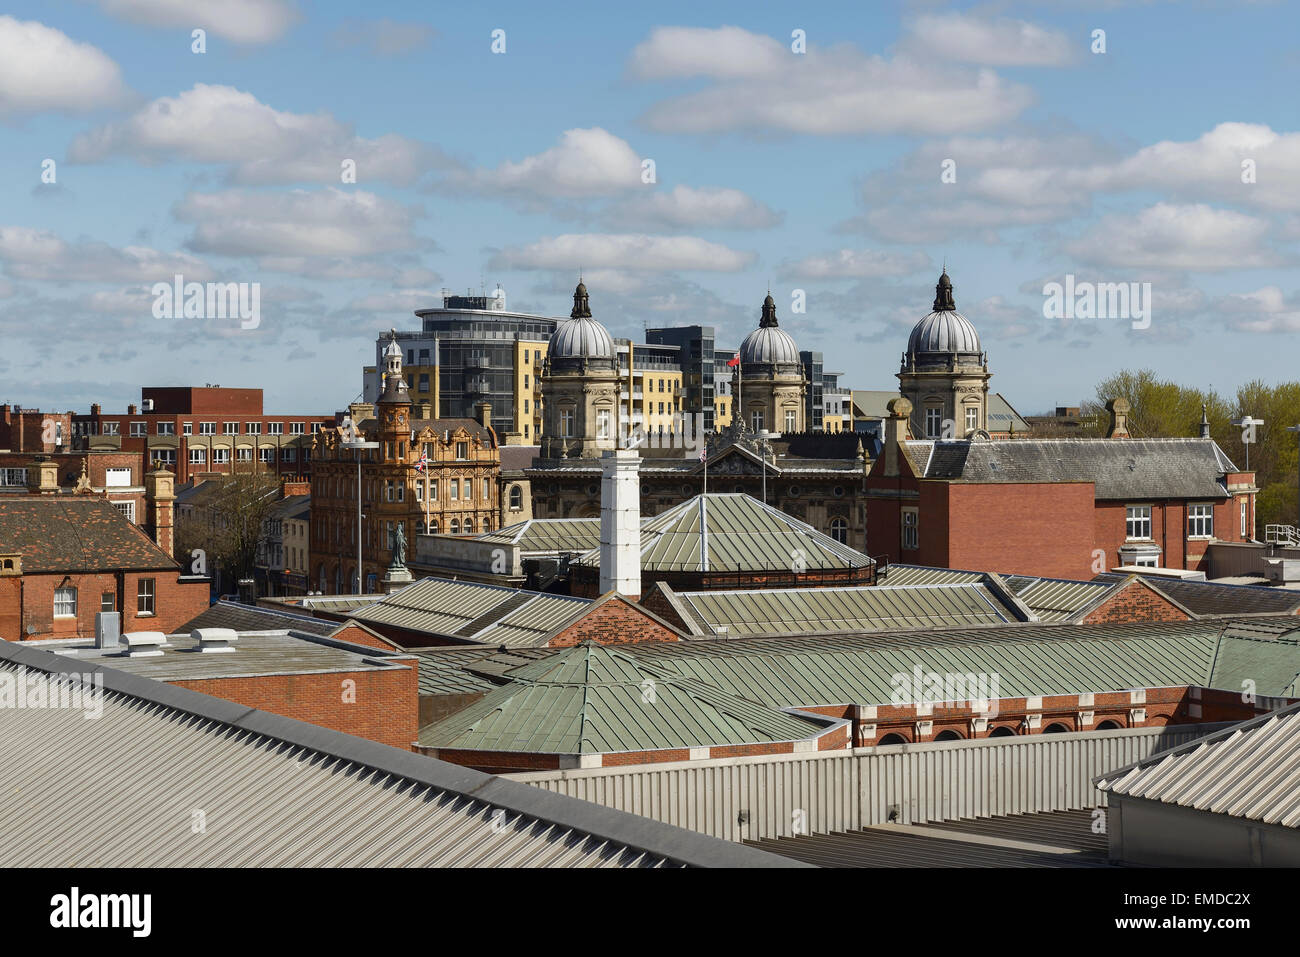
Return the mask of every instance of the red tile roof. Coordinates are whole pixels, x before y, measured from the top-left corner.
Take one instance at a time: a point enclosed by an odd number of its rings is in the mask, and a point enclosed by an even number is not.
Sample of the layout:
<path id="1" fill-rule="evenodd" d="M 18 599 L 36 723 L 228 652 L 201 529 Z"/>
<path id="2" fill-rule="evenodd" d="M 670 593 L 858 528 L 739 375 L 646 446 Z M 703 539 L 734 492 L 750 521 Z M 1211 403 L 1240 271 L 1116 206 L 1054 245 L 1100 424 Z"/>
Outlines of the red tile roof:
<path id="1" fill-rule="evenodd" d="M 106 499 L 96 495 L 47 495 L 0 497 L 0 554 L 21 554 L 24 573 L 120 570 L 145 570 L 178 569 L 179 565 Z"/>

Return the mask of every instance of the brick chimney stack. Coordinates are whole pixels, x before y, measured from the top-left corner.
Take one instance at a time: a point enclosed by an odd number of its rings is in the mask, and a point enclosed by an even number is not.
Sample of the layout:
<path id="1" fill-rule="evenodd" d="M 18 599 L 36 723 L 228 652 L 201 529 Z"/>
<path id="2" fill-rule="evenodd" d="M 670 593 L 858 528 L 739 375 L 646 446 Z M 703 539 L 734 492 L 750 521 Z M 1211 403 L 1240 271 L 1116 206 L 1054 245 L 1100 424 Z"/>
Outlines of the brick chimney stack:
<path id="1" fill-rule="evenodd" d="M 157 545 L 170 556 L 174 558 L 174 502 L 176 497 L 174 493 L 175 474 L 163 469 L 156 469 L 145 474 L 146 520 L 146 529 Z"/>
<path id="2" fill-rule="evenodd" d="M 485 428 L 491 428 L 491 415 L 492 407 L 491 403 L 484 401 L 476 403 L 475 408 L 478 420 Z"/>
<path id="3" fill-rule="evenodd" d="M 1114 398 L 1107 403 L 1106 407 L 1111 416 L 1107 433 L 1107 438 L 1130 438 L 1127 426 L 1127 418 L 1131 408 L 1129 402 L 1122 398 Z"/>

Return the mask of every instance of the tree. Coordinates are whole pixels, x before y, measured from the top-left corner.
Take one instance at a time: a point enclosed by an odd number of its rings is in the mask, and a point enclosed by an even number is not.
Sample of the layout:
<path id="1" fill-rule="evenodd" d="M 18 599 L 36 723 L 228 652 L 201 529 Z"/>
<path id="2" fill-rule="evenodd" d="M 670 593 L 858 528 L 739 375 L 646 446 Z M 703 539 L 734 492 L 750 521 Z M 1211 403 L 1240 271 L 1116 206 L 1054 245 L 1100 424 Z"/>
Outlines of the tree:
<path id="1" fill-rule="evenodd" d="M 266 522 L 279 496 L 280 486 L 276 476 L 263 472 L 229 475 L 207 480 L 191 499 L 185 512 L 178 520 L 177 537 L 181 554 L 191 554 L 195 548 L 205 552 L 209 573 L 213 575 L 219 590 L 228 589 L 240 580 L 253 575 Z"/>
<path id="2" fill-rule="evenodd" d="M 1151 370 L 1124 370 L 1103 380 L 1097 387 L 1095 400 L 1085 404 L 1085 412 L 1100 412 L 1105 421 L 1105 402 L 1121 396 L 1130 402 L 1129 431 L 1135 437 L 1165 437 L 1199 435 L 1202 402 L 1207 410 L 1211 435 L 1239 469 L 1245 469 L 1247 460 L 1246 438 L 1254 437 L 1249 449 L 1249 465 L 1260 491 L 1256 500 L 1256 526 L 1260 535 L 1267 524 L 1296 524 L 1300 519 L 1297 513 L 1297 487 L 1300 450 L 1296 433 L 1286 431 L 1287 427 L 1300 423 L 1300 381 L 1270 385 L 1258 380 L 1243 384 L 1229 400 L 1212 391 L 1186 387 L 1157 377 Z M 1250 432 L 1231 421 L 1247 417 L 1264 420 Z"/>

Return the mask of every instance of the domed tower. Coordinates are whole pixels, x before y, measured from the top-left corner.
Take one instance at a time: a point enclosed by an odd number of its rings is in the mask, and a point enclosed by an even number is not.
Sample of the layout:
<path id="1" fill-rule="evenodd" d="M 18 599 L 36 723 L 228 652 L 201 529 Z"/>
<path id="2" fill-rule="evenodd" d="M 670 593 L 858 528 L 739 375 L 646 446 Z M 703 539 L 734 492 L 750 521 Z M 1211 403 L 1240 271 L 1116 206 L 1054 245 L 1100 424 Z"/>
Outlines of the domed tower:
<path id="1" fill-rule="evenodd" d="M 970 321 L 956 311 L 952 283 L 945 269 L 938 281 L 932 311 L 920 319 L 912 329 L 899 373 L 900 391 L 912 404 L 911 433 L 916 438 L 964 438 L 979 430 L 986 430 L 988 383 L 991 377 L 977 331 Z"/>
<path id="2" fill-rule="evenodd" d="M 598 457 L 602 451 L 616 449 L 617 439 L 618 377 L 617 356 L 613 340 L 603 325 L 591 317 L 587 288 L 580 280 L 574 292 L 574 305 L 569 319 L 560 321 L 550 339 L 541 377 L 543 404 L 543 425 L 540 456 L 548 458 Z"/>
<path id="3" fill-rule="evenodd" d="M 797 346 L 791 336 L 779 328 L 774 301 L 769 292 L 763 303 L 759 327 L 746 336 L 740 347 L 740 384 L 741 410 L 747 427 L 756 432 L 766 430 L 781 433 L 804 432 L 806 381 Z"/>
<path id="4" fill-rule="evenodd" d="M 383 390 L 376 406 L 380 446 L 380 456 L 383 461 L 405 461 L 410 434 L 410 420 L 411 400 L 402 367 L 402 351 L 396 340 L 396 330 L 390 330 L 390 341 L 384 352 Z"/>

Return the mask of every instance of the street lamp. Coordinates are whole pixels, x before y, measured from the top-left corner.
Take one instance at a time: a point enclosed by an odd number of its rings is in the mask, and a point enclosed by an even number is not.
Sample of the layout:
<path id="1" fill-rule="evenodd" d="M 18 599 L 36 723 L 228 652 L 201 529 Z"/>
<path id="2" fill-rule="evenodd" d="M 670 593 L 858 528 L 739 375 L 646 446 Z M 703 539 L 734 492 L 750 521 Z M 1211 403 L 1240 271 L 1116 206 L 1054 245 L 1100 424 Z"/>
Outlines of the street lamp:
<path id="1" fill-rule="evenodd" d="M 1286 427 L 1286 431 L 1296 433 L 1299 440 L 1300 438 L 1300 424 Z M 1298 497 L 1297 501 L 1298 511 L 1297 513 L 1298 517 L 1298 527 L 1300 527 L 1300 487 L 1298 487 Z"/>
<path id="2" fill-rule="evenodd" d="M 357 555 L 356 594 L 362 594 L 362 494 L 361 471 L 361 450 L 378 449 L 379 442 L 361 440 L 350 416 L 342 420 L 341 429 L 344 434 L 354 436 L 352 440 L 340 442 L 340 448 L 356 450 L 357 478 Z"/>
<path id="3" fill-rule="evenodd" d="M 1242 442 L 1245 449 L 1246 460 L 1245 465 L 1245 471 L 1249 471 L 1249 445 L 1255 443 L 1255 427 L 1264 424 L 1264 420 L 1256 419 L 1248 415 L 1230 421 L 1232 425 L 1242 427 Z"/>

